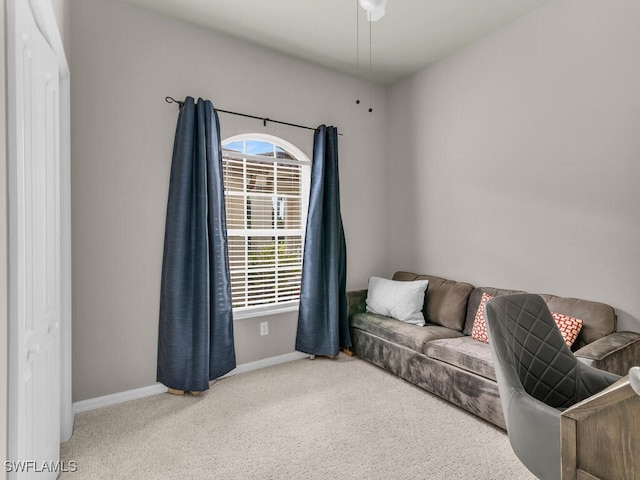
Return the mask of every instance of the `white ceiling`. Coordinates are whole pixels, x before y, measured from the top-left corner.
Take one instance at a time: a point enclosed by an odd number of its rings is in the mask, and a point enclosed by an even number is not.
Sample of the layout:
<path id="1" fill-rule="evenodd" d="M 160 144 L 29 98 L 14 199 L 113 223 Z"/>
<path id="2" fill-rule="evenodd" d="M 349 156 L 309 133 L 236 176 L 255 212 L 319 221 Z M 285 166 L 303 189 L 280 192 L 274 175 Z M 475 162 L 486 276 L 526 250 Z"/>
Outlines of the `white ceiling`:
<path id="1" fill-rule="evenodd" d="M 124 0 L 141 7 L 248 40 L 275 50 L 350 74 L 356 75 L 356 12 L 359 10 L 360 42 L 360 72 L 365 79 L 368 72 L 368 24 L 364 10 L 356 8 L 357 0 Z M 389 0 L 384 18 L 372 24 L 373 54 L 373 81 L 387 85 L 418 71 L 427 65 L 467 45 L 551 0 Z"/>

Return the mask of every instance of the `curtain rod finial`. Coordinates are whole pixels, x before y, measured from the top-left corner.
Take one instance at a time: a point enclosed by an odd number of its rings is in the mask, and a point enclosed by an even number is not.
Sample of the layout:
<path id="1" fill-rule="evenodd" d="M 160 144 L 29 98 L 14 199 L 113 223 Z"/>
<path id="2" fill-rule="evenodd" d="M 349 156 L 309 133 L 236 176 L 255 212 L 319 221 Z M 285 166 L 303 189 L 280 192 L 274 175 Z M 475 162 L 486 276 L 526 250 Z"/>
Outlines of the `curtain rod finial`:
<path id="1" fill-rule="evenodd" d="M 170 96 L 166 96 L 165 99 L 166 102 L 170 104 L 173 103 L 174 103 L 178 104 L 181 109 L 184 104 L 184 102 L 183 101 L 179 101 Z"/>

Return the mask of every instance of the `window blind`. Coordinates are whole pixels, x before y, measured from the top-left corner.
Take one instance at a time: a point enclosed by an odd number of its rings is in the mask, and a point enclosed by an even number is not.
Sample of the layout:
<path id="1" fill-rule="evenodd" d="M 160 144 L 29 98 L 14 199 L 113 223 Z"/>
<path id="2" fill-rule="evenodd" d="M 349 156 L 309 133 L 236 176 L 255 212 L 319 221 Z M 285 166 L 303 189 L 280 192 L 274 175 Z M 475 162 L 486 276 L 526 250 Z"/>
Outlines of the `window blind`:
<path id="1" fill-rule="evenodd" d="M 247 153 L 247 141 L 235 143 L 237 150 L 223 148 L 223 172 L 233 308 L 240 309 L 291 302 L 299 299 L 306 206 L 303 200 L 303 178 L 305 163 L 297 160 L 285 150 L 275 145 L 258 155 Z"/>

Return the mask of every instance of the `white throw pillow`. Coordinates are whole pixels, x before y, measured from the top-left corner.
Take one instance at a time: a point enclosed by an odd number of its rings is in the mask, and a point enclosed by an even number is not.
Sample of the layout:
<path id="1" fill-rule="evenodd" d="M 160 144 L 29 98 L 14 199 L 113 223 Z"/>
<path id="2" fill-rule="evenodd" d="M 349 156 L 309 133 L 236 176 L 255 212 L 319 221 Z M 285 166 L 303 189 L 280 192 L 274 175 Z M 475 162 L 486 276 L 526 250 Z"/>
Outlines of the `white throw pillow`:
<path id="1" fill-rule="evenodd" d="M 424 326 L 425 322 L 422 311 L 424 303 L 426 290 L 428 286 L 428 280 L 406 281 L 396 281 L 372 276 L 369 280 L 368 291 L 366 301 L 366 308 L 368 312 L 391 317 L 404 322 L 420 326 Z"/>

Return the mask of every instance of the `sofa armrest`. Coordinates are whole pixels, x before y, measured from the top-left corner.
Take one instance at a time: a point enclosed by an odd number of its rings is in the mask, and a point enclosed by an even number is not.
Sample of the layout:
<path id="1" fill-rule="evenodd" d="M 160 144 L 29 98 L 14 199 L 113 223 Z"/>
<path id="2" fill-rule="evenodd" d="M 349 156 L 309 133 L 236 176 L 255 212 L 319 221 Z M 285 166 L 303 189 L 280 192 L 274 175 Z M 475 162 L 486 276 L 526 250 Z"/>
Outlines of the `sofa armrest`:
<path id="1" fill-rule="evenodd" d="M 627 375 L 628 371 L 631 367 L 640 365 L 640 333 L 625 331 L 627 332 L 615 332 L 597 340 L 581 348 L 575 352 L 575 356 L 581 361 L 586 364 L 599 369 L 608 371 L 622 376 Z"/>
<path id="2" fill-rule="evenodd" d="M 357 313 L 364 313 L 366 310 L 366 304 L 367 290 L 351 291 L 347 292 L 348 308 L 348 318 Z"/>

